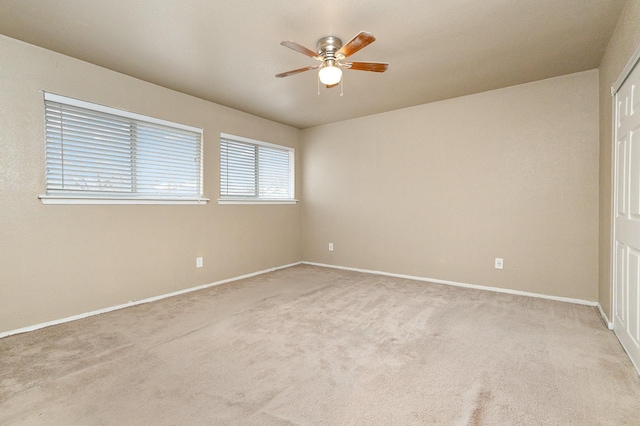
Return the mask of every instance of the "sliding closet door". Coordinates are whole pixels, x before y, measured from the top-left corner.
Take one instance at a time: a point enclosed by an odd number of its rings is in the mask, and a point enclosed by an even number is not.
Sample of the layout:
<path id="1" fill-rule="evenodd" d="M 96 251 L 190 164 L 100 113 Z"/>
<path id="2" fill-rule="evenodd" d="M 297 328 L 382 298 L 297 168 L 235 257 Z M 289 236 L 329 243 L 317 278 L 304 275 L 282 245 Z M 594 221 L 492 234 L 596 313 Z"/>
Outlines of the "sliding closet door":
<path id="1" fill-rule="evenodd" d="M 615 171 L 614 266 L 614 331 L 636 367 L 640 372 L 640 65 L 636 65 L 615 95 L 616 106 Z"/>

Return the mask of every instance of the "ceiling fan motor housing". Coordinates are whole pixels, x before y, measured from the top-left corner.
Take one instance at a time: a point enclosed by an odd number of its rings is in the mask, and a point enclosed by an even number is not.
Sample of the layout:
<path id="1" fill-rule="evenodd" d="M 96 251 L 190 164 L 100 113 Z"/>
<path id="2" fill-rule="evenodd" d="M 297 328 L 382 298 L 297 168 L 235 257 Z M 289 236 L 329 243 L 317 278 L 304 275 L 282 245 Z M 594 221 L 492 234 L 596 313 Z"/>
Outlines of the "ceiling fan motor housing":
<path id="1" fill-rule="evenodd" d="M 335 59 L 335 55 L 338 50 L 343 46 L 342 41 L 337 37 L 332 36 L 328 36 L 322 38 L 318 40 L 316 48 L 319 55 L 326 59 Z"/>

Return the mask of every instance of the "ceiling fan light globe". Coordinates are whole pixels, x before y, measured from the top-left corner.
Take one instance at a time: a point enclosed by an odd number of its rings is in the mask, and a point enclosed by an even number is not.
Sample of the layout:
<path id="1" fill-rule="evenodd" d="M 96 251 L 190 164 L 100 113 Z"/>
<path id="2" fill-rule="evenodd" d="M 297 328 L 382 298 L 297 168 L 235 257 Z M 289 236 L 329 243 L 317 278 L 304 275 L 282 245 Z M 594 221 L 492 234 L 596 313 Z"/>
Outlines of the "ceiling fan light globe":
<path id="1" fill-rule="evenodd" d="M 319 78 L 321 83 L 325 85 L 334 85 L 340 82 L 342 74 L 342 70 L 338 67 L 334 66 L 327 66 L 319 69 Z"/>

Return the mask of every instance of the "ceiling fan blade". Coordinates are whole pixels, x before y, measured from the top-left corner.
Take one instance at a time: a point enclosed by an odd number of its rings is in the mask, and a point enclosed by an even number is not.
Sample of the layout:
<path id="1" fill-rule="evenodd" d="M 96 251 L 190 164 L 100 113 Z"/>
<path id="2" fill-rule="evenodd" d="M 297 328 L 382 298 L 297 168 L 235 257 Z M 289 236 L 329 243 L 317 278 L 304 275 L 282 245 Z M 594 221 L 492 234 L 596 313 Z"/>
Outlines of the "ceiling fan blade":
<path id="1" fill-rule="evenodd" d="M 289 71 L 278 74 L 275 76 L 278 78 L 286 77 L 310 70 L 315 69 L 319 67 L 319 65 L 315 66 L 310 66 Z"/>
<path id="2" fill-rule="evenodd" d="M 357 70 L 377 72 L 383 72 L 388 69 L 389 65 L 388 63 L 368 62 L 353 62 L 344 64 L 344 67 L 348 69 Z"/>
<path id="3" fill-rule="evenodd" d="M 350 56 L 371 43 L 375 41 L 375 37 L 370 33 L 362 31 L 354 37 L 337 52 L 335 56 L 340 56 L 345 58 Z"/>
<path id="4" fill-rule="evenodd" d="M 317 53 L 299 44 L 292 41 L 282 41 L 280 44 L 291 49 L 304 54 L 313 58 L 320 59 L 321 59 Z"/>
<path id="5" fill-rule="evenodd" d="M 326 88 L 330 88 L 335 87 L 340 83 L 334 83 L 336 84 L 326 85 L 325 84 Z"/>

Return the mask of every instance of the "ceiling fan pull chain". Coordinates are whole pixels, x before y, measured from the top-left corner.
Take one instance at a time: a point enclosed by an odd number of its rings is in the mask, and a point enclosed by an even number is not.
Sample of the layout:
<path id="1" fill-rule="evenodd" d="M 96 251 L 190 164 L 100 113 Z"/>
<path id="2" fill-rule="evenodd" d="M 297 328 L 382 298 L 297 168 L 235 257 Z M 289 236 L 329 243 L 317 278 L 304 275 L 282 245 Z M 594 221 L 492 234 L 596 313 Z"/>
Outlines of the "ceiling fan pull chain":
<path id="1" fill-rule="evenodd" d="M 320 95 L 320 78 L 318 73 L 317 80 L 317 94 Z"/>
<path id="2" fill-rule="evenodd" d="M 340 96 L 341 98 L 343 95 L 343 90 L 344 78 L 342 78 L 340 82 L 341 91 Z"/>

